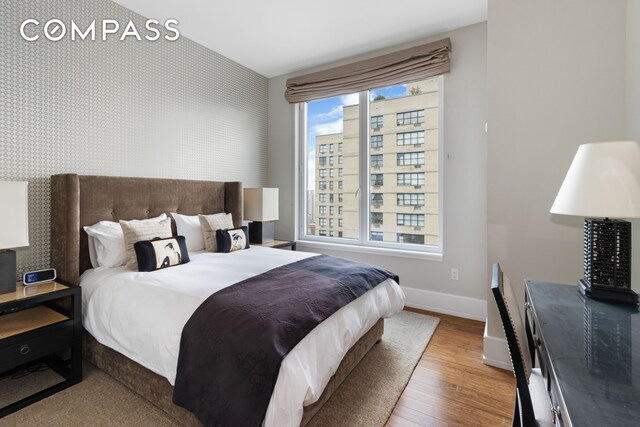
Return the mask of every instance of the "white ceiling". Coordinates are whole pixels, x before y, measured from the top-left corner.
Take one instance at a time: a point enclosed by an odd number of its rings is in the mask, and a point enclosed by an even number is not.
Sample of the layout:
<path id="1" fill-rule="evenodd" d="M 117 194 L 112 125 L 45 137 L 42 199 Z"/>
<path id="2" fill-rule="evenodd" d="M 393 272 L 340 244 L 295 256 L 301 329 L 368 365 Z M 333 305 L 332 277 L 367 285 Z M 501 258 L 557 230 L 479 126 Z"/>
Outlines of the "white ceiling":
<path id="1" fill-rule="evenodd" d="M 183 0 L 113 0 L 147 18 L 163 20 L 174 18 L 179 21 L 178 29 L 185 36 L 267 77 L 289 73 L 425 37 L 486 20 L 487 14 L 487 0 L 247 0 L 240 1 Z"/>

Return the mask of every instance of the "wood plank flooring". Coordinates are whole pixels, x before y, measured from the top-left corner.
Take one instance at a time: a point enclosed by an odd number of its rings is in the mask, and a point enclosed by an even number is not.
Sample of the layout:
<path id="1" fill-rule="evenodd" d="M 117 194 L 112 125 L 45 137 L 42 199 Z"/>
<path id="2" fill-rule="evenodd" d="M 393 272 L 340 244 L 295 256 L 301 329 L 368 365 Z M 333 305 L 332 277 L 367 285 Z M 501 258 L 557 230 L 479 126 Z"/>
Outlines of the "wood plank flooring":
<path id="1" fill-rule="evenodd" d="M 441 314 L 412 309 L 407 310 L 439 317 L 441 321 L 394 410 L 386 427 L 451 426 L 485 426 L 489 427 L 510 426 L 514 406 L 515 392 L 515 380 L 511 372 L 484 365 L 482 361 L 484 323 Z"/>

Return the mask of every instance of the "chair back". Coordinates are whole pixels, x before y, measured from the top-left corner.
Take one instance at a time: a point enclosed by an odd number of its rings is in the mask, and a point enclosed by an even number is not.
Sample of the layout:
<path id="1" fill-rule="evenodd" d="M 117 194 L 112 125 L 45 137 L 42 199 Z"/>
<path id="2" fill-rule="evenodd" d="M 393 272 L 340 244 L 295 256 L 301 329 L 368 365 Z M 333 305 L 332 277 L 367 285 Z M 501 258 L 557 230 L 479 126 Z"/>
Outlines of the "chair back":
<path id="1" fill-rule="evenodd" d="M 513 367 L 517 388 L 518 405 L 520 413 L 520 418 L 525 426 L 531 422 L 536 423 L 528 384 L 531 371 L 531 358 L 525 333 L 523 318 L 520 314 L 519 305 L 516 300 L 509 280 L 505 278 L 499 264 L 495 263 L 493 267 L 492 284 L 492 290 L 502 322 L 506 337 Z"/>

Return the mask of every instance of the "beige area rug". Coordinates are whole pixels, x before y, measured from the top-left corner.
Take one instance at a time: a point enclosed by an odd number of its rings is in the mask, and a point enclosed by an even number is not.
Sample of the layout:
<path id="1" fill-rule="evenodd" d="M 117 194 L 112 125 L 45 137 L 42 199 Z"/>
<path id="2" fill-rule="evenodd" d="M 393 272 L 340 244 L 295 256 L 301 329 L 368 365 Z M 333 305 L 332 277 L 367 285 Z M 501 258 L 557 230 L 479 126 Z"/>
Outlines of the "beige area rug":
<path id="1" fill-rule="evenodd" d="M 382 341 L 372 349 L 308 425 L 312 427 L 350 427 L 354 426 L 379 427 L 384 426 L 439 322 L 437 318 L 404 311 L 385 322 L 385 333 Z M 84 380 L 79 384 L 21 410 L 0 420 L 0 426 L 177 426 L 175 422 L 161 411 L 92 365 L 85 362 Z M 18 380 L 0 379 L 0 406 L 4 406 L 9 398 L 31 392 L 33 388 L 55 381 L 55 374 L 49 371 L 35 373 Z"/>

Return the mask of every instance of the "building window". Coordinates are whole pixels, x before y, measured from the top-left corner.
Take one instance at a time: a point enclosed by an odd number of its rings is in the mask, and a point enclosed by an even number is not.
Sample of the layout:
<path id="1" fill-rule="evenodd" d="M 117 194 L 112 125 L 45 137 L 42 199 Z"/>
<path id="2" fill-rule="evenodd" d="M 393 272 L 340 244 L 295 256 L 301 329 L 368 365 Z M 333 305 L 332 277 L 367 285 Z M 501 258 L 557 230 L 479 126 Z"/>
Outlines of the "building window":
<path id="1" fill-rule="evenodd" d="M 319 214 L 322 215 L 326 215 L 326 206 L 322 205 L 320 206 L 319 207 Z"/>
<path id="2" fill-rule="evenodd" d="M 383 225 L 383 213 L 379 212 L 372 212 L 370 215 L 370 221 L 372 225 Z"/>
<path id="3" fill-rule="evenodd" d="M 397 166 L 416 165 L 424 165 L 424 152 L 422 151 L 420 152 L 398 153 L 397 156 Z"/>
<path id="4" fill-rule="evenodd" d="M 403 233 L 397 233 L 397 242 L 400 243 L 419 244 L 423 245 L 424 243 L 424 235 L 409 234 Z"/>
<path id="5" fill-rule="evenodd" d="M 329 237 L 334 237 L 334 232 L 332 231 L 329 232 Z"/>
<path id="6" fill-rule="evenodd" d="M 403 214 L 397 213 L 397 226 L 424 227 L 424 220 L 425 214 Z"/>
<path id="7" fill-rule="evenodd" d="M 383 135 L 372 135 L 371 138 L 371 148 L 382 148 L 383 146 Z"/>
<path id="8" fill-rule="evenodd" d="M 425 197 L 424 193 L 397 193 L 397 206 L 424 206 Z"/>
<path id="9" fill-rule="evenodd" d="M 415 186 L 419 186 L 424 185 L 424 179 L 425 174 L 422 172 L 418 173 L 397 173 L 397 185 L 400 186 L 410 185 Z"/>
<path id="10" fill-rule="evenodd" d="M 418 124 L 424 123 L 424 109 L 420 110 L 405 112 L 397 113 L 397 126 L 403 125 Z"/>
<path id="11" fill-rule="evenodd" d="M 306 102 L 298 105 L 299 126 L 302 134 L 299 163 L 302 168 L 300 187 L 298 234 L 302 240 L 334 235 L 333 240 L 349 244 L 441 253 L 442 243 L 442 195 L 438 193 L 443 188 L 442 147 L 443 132 L 439 128 L 443 123 L 442 77 L 434 77 L 418 81 L 411 81 L 389 87 Z M 426 205 L 427 197 L 424 187 L 427 174 L 429 181 L 429 210 Z M 425 145 L 429 141 L 427 162 Z M 320 205 L 325 208 L 320 215 Z"/>
<path id="12" fill-rule="evenodd" d="M 411 145 L 415 145 L 424 144 L 424 131 L 415 131 L 413 132 L 406 132 L 397 134 L 397 146 Z"/>

